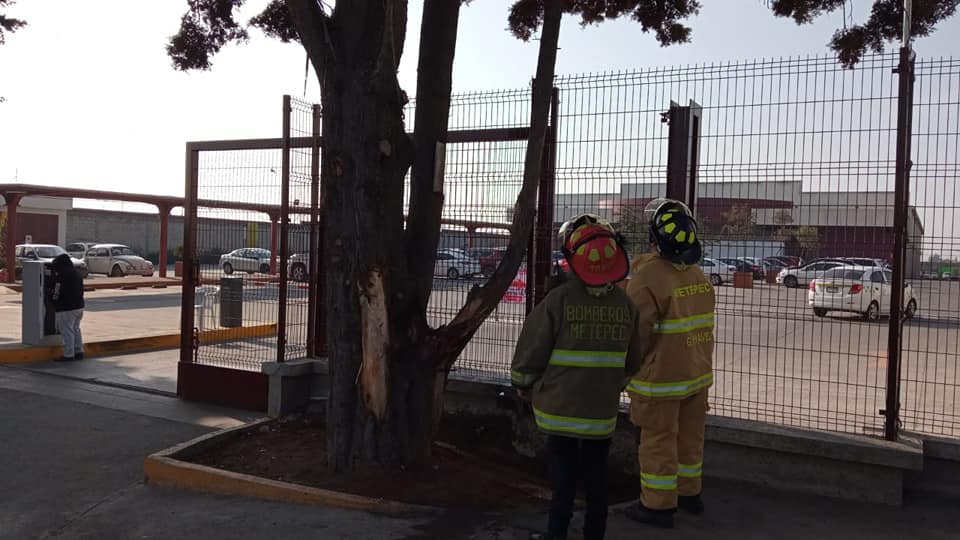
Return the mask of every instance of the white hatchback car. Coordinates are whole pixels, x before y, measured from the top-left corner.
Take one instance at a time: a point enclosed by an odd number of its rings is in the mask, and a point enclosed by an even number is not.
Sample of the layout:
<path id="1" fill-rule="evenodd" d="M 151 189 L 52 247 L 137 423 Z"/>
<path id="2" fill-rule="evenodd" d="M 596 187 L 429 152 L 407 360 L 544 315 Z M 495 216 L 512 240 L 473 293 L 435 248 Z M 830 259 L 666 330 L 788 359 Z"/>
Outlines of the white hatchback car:
<path id="1" fill-rule="evenodd" d="M 729 265 L 718 260 L 709 258 L 704 258 L 701 262 L 700 267 L 704 274 L 709 278 L 712 285 L 716 287 L 725 283 L 729 283 L 733 282 L 736 270 L 735 266 Z"/>
<path id="2" fill-rule="evenodd" d="M 821 278 L 810 281 L 808 300 L 816 316 L 823 317 L 829 312 L 834 311 L 849 312 L 861 314 L 867 321 L 876 321 L 883 315 L 889 315 L 892 295 L 892 272 L 873 267 L 859 266 L 849 266 L 831 269 Z M 908 318 L 915 316 L 918 309 L 918 301 L 911 286 L 907 284 L 904 290 L 904 315 Z"/>

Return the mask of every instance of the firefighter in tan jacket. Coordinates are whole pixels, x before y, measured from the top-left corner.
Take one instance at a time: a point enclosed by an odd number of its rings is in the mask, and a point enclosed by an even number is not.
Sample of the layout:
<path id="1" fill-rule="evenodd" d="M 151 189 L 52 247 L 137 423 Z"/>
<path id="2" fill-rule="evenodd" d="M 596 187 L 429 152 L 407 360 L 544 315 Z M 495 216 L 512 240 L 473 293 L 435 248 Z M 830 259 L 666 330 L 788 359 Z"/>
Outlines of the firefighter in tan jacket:
<path id="1" fill-rule="evenodd" d="M 530 535 L 535 539 L 566 539 L 578 484 L 584 485 L 587 505 L 583 531 L 585 540 L 604 539 L 608 511 L 606 474 L 610 441 L 616 426 L 621 392 L 634 366 L 628 366 L 628 358 L 640 358 L 629 352 L 637 347 L 637 312 L 624 291 L 615 284 L 625 278 L 629 270 L 628 258 L 618 235 L 610 225 L 591 215 L 582 215 L 561 227 L 563 250 L 572 274 L 566 282 L 552 290 L 527 318 L 520 335 L 511 368 L 512 384 L 524 399 L 531 399 L 537 427 L 547 435 L 547 448 L 553 491 L 547 533 Z"/>
<path id="2" fill-rule="evenodd" d="M 640 429 L 639 459 L 641 470 L 641 496 L 639 505 L 627 509 L 626 516 L 644 523 L 665 528 L 673 528 L 673 516 L 678 507 L 695 515 L 703 514 L 704 508 L 700 496 L 705 423 L 708 389 L 713 383 L 712 366 L 715 294 L 712 285 L 699 267 L 702 255 L 695 219 L 685 204 L 668 199 L 658 199 L 647 205 L 644 214 L 649 223 L 652 252 L 634 259 L 627 292 L 639 312 L 639 338 L 643 348 L 639 370 L 631 376 L 627 389 L 631 399 L 630 418 Z"/>

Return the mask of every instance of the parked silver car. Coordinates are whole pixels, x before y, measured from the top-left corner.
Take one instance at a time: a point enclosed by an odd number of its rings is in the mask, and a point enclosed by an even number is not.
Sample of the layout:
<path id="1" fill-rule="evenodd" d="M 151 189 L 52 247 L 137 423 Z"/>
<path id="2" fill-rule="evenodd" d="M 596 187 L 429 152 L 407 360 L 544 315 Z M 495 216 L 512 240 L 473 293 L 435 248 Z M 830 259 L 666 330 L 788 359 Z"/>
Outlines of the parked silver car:
<path id="1" fill-rule="evenodd" d="M 76 259 L 84 259 L 87 252 L 94 246 L 98 244 L 94 242 L 75 242 L 67 245 L 65 249 L 70 256 Z"/>
<path id="2" fill-rule="evenodd" d="M 309 280 L 309 270 L 310 262 L 309 253 L 297 253 L 292 255 L 288 258 L 287 269 L 287 275 L 289 279 L 300 282 L 305 282 Z"/>
<path id="3" fill-rule="evenodd" d="M 87 251 L 85 258 L 90 273 L 104 274 L 113 277 L 122 277 L 128 275 L 137 275 L 147 277 L 154 276 L 154 267 L 152 263 L 140 256 L 130 248 L 124 245 L 116 244 L 97 244 Z"/>
<path id="4" fill-rule="evenodd" d="M 219 264 L 224 273 L 229 275 L 237 271 L 251 274 L 256 273 L 270 273 L 270 264 L 271 254 L 269 250 L 258 248 L 242 248 L 223 255 L 220 258 Z"/>
<path id="5" fill-rule="evenodd" d="M 464 254 L 451 250 L 441 250 L 437 252 L 434 276 L 445 276 L 449 279 L 455 280 L 460 278 L 473 276 L 481 273 L 481 267 L 479 261 L 471 258 Z"/>

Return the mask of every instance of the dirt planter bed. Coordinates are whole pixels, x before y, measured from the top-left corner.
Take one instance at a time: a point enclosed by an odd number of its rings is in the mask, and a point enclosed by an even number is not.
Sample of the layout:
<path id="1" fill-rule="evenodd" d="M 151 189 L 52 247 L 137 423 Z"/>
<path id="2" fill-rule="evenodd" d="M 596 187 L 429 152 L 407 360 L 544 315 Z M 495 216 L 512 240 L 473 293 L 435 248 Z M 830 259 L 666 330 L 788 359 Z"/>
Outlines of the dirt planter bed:
<path id="1" fill-rule="evenodd" d="M 144 465 L 145 479 L 148 484 L 219 494 L 246 496 L 270 500 L 368 511 L 390 515 L 431 513 L 450 508 L 489 509 L 524 506 L 542 509 L 549 499 L 549 490 L 544 483 L 521 469 L 492 463 L 444 443 L 437 443 L 434 468 L 417 474 L 370 468 L 351 473 L 332 473 L 325 468 L 325 433 L 318 420 L 297 416 L 278 420 L 266 419 L 205 435 L 148 456 Z"/>

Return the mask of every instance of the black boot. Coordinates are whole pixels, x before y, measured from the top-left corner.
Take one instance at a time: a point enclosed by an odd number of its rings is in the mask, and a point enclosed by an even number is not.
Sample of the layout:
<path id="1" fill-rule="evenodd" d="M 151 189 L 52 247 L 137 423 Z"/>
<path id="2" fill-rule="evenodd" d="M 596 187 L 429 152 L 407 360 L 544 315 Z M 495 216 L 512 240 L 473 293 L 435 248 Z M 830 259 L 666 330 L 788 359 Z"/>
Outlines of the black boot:
<path id="1" fill-rule="evenodd" d="M 81 353 L 76 353 L 74 357 L 75 360 L 79 361 L 84 359 L 84 355 L 81 351 Z"/>
<path id="2" fill-rule="evenodd" d="M 700 495 L 699 494 L 691 496 L 678 496 L 678 507 L 683 510 L 691 514 L 699 516 L 703 514 L 705 510 L 704 504 Z"/>
<path id="3" fill-rule="evenodd" d="M 657 510 L 645 508 L 642 503 L 638 502 L 637 506 L 631 506 L 624 510 L 624 515 L 631 520 L 656 527 L 666 529 L 670 529 L 674 528 L 674 520 L 673 515 L 676 509 Z"/>

